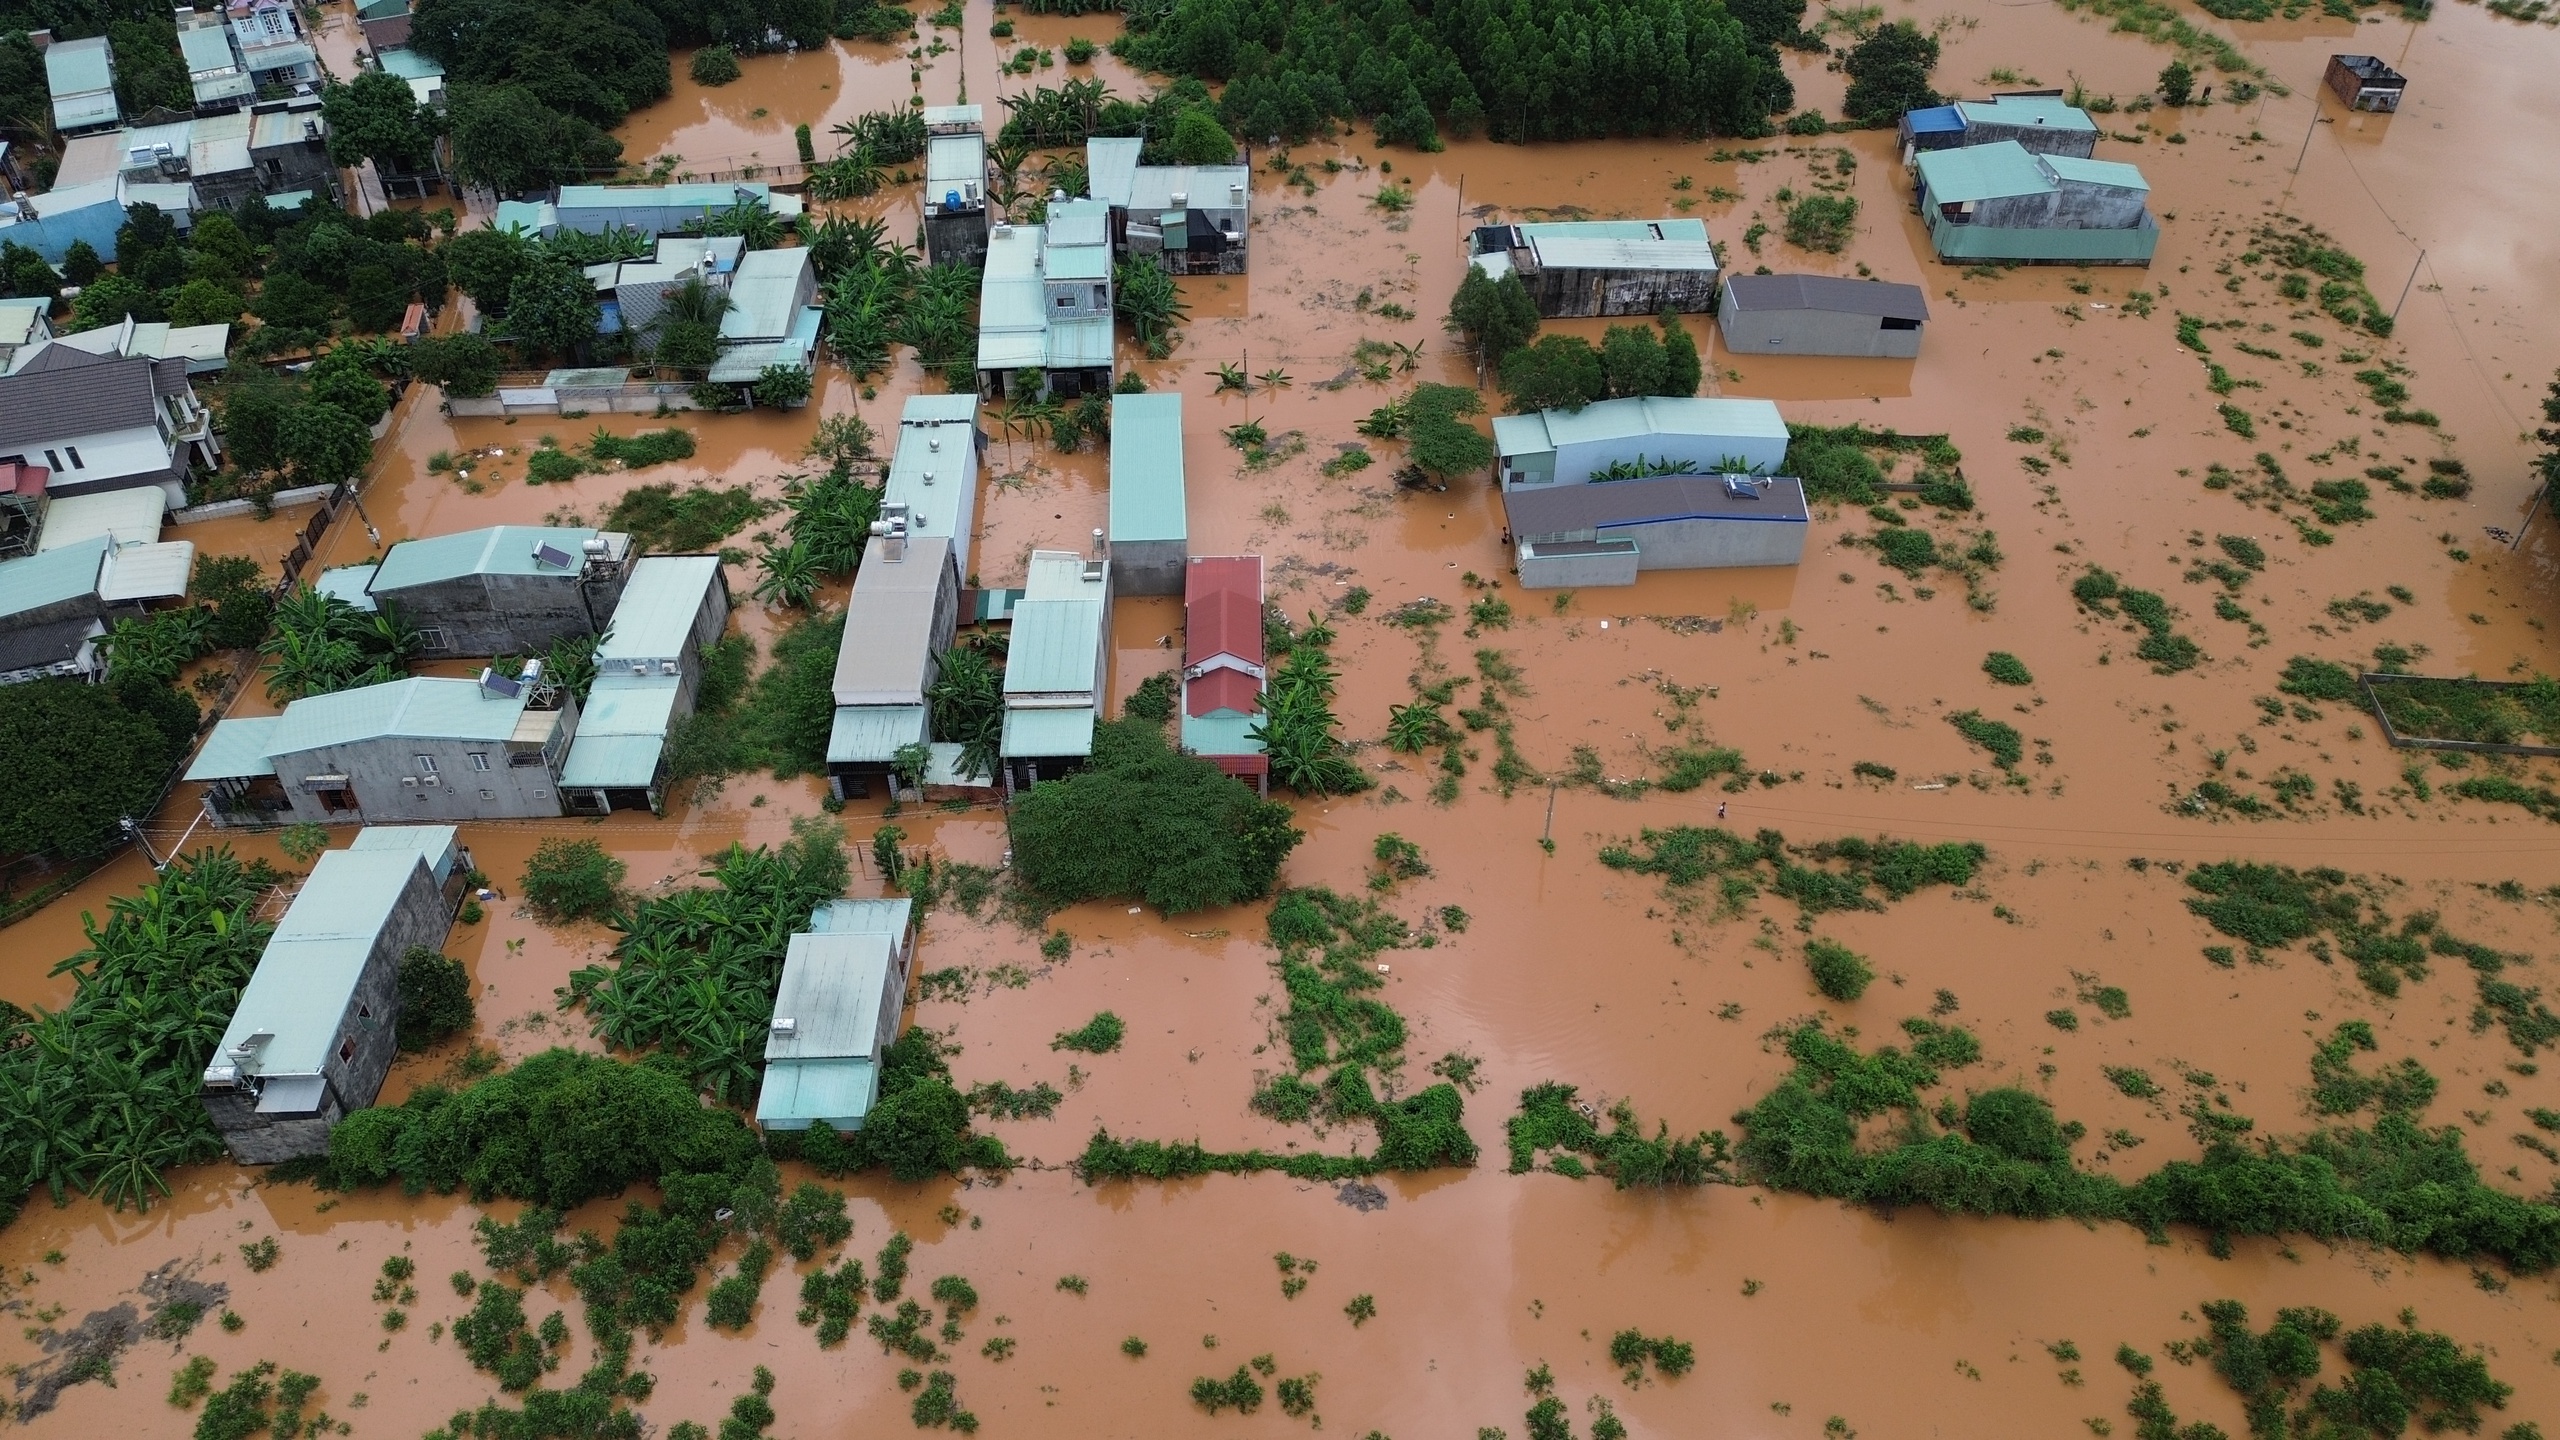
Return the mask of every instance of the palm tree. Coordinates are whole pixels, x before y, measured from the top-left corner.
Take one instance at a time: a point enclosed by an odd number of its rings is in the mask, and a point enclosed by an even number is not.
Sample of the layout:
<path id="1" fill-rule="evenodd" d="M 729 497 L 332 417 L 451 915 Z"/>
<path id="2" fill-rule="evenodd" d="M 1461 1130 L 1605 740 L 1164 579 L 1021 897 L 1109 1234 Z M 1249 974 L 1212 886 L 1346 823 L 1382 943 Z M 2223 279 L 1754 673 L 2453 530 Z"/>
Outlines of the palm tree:
<path id="1" fill-rule="evenodd" d="M 793 607 L 806 607 L 821 580 L 820 570 L 808 547 L 796 541 L 788 546 L 768 545 L 760 558 L 759 567 L 763 575 L 753 592 L 757 598 Z"/>
<path id="2" fill-rule="evenodd" d="M 1122 263 L 1117 269 L 1114 294 L 1115 310 L 1119 318 L 1128 322 L 1142 344 L 1153 350 L 1160 337 L 1167 337 L 1176 324 L 1187 317 L 1187 310 L 1170 275 L 1154 262 L 1136 260 Z"/>
<path id="3" fill-rule="evenodd" d="M 1437 704 L 1419 700 L 1410 704 L 1391 705 L 1385 741 L 1390 749 L 1403 753 L 1419 753 L 1431 745 L 1446 743 L 1455 736 Z"/>

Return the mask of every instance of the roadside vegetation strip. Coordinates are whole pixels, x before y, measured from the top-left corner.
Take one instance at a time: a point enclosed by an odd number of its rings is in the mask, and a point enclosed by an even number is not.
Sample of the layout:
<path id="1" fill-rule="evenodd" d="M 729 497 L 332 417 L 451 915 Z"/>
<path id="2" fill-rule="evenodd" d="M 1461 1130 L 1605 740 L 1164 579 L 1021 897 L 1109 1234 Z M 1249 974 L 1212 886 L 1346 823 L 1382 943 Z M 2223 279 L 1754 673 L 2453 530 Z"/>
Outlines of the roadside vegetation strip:
<path id="1" fill-rule="evenodd" d="M 2357 679 L 2395 746 L 2495 749 L 2505 754 L 2560 755 L 2560 682 L 2541 675 L 2524 682 L 2488 681 L 2465 677 L 2437 677 L 2376 673 Z"/>
<path id="2" fill-rule="evenodd" d="M 1617 842 L 1602 847 L 1597 858 L 1609 868 L 1661 878 L 1667 894 L 1686 903 L 1694 900 L 1700 883 L 1715 880 L 1718 912 L 1737 916 L 1766 889 L 1795 902 L 1806 915 L 1845 910 L 1883 910 L 1887 900 L 1902 900 L 1932 885 L 1968 886 L 1989 853 L 1975 842 L 1921 843 L 1854 836 L 1791 847 L 1776 830 L 1762 830 L 1748 840 L 1720 827 L 1680 826 L 1642 831 L 1634 842 Z"/>

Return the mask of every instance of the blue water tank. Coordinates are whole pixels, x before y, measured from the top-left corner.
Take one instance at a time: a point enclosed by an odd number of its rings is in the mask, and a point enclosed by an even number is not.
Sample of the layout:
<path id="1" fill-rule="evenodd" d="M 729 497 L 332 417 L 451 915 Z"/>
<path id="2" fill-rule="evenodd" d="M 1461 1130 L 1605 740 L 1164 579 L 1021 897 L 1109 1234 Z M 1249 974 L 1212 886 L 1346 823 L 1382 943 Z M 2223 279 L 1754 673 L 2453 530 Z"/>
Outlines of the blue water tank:
<path id="1" fill-rule="evenodd" d="M 947 190 L 943 203 L 946 210 L 958 210 L 961 206 L 961 197 L 958 189 Z"/>

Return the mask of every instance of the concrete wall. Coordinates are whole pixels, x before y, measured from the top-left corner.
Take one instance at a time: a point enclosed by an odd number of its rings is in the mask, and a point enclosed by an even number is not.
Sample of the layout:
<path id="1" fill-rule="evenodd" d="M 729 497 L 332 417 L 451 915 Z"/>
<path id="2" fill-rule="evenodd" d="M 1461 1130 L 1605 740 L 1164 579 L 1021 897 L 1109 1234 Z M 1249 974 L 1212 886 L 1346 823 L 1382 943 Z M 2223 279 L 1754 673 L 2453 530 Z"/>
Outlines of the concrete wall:
<path id="1" fill-rule="evenodd" d="M 1717 272 L 1711 269 L 1684 271 L 1539 268 L 1532 265 L 1518 269 L 1542 317 L 1657 316 L 1667 307 L 1684 314 L 1712 310 L 1717 290 Z"/>
<path id="2" fill-rule="evenodd" d="M 1861 357 L 1916 358 L 1920 349 L 1921 329 L 1884 329 L 1882 317 L 1813 310 L 1738 313 L 1728 292 L 1717 320 L 1727 349 L 1738 354 L 1787 354 Z"/>
<path id="3" fill-rule="evenodd" d="M 1525 588 L 1544 588 L 1629 584 L 1640 571 L 1798 565 L 1801 560 L 1809 528 L 1807 522 L 1792 520 L 1689 519 L 1635 527 L 1611 527 L 1603 537 L 1591 531 L 1522 540 L 1516 551 L 1517 570 Z M 1634 541 L 1632 555 L 1610 542 Z"/>
<path id="4" fill-rule="evenodd" d="M 1952 223 L 1931 206 L 1923 213 L 1938 259 L 1952 264 L 2008 260 L 2031 263 L 2149 265 L 2160 238 L 2156 224 L 2122 229 L 2061 229 Z"/>
<path id="5" fill-rule="evenodd" d="M 1639 569 L 1639 556 L 1633 546 L 1596 546 L 1586 542 L 1541 545 L 1524 542 L 1515 548 L 1516 571 L 1524 588 L 1593 588 L 1633 584 Z"/>
<path id="6" fill-rule="evenodd" d="M 2140 225 L 2147 206 L 2147 192 L 2063 180 L 2056 190 L 2036 195 L 2000 197 L 1979 202 L 1971 224 L 1997 228 L 2124 229 Z"/>
<path id="7" fill-rule="evenodd" d="M 556 778 L 575 728 L 575 703 L 566 703 L 551 745 L 538 747 L 499 742 L 394 737 L 281 755 L 272 762 L 296 820 L 331 824 L 434 823 L 558 817 L 563 811 Z M 356 812 L 327 810 L 306 776 L 344 774 L 359 806 Z M 438 784 L 427 785 L 416 760 L 420 755 L 433 759 Z M 474 769 L 471 756 L 486 755 L 488 770 Z M 534 764 L 515 763 L 520 756 L 533 756 Z"/>
<path id="8" fill-rule="evenodd" d="M 1969 123 L 1963 132 L 1963 144 L 1977 146 L 2013 140 L 2032 153 L 2056 154 L 2085 159 L 2093 156 L 2097 137 L 2096 131 L 2078 131 L 2031 124 L 1996 124 L 1976 121 Z"/>
<path id="9" fill-rule="evenodd" d="M 582 595 L 581 571 L 574 570 L 535 575 L 473 575 L 395 590 L 374 592 L 376 600 L 395 604 L 403 621 L 422 631 L 441 630 L 443 645 L 427 645 L 426 656 L 542 655 L 560 638 L 600 633 L 621 591 L 622 579 L 590 586 Z"/>
<path id="10" fill-rule="evenodd" d="M 1115 543 L 1111 550 L 1112 588 L 1117 595 L 1182 595 L 1187 564 L 1187 542 L 1183 540 L 1133 541 Z"/>
<path id="11" fill-rule="evenodd" d="M 266 1164 L 327 1153 L 329 1128 L 349 1111 L 370 1107 L 397 1055 L 398 963 L 411 947 L 442 949 L 454 911 L 451 892 L 436 884 L 429 868 L 420 863 L 374 940 L 355 990 L 337 1024 L 322 1071 L 328 1087 L 316 1113 L 258 1115 L 255 1097 L 244 1090 L 208 1092 L 203 1100 L 234 1159 L 245 1164 Z M 352 1042 L 353 1054 L 341 1059 L 341 1042 Z"/>

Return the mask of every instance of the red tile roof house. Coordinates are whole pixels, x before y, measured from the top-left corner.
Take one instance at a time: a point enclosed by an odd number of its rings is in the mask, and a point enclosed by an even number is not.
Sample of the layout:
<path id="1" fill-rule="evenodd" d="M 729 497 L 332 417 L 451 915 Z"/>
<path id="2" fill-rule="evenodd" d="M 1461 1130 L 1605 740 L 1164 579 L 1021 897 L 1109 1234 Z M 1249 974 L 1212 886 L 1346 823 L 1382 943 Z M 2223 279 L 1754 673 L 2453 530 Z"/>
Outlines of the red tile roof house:
<path id="1" fill-rule="evenodd" d="M 1267 674 L 1263 624 L 1264 592 L 1261 556 L 1191 557 L 1185 571 L 1185 643 L 1180 730 L 1180 746 L 1268 794 L 1268 762 L 1262 743 L 1249 733 L 1264 722 L 1262 695 Z"/>

